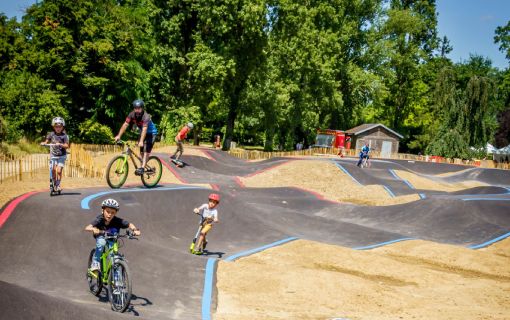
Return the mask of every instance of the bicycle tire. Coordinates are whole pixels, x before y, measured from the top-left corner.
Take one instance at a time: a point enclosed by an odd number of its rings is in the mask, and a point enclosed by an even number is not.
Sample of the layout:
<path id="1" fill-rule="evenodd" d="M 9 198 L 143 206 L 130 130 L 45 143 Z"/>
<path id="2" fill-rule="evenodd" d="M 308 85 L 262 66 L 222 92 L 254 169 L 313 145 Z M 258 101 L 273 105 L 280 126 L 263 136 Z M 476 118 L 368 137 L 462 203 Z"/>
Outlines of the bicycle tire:
<path id="1" fill-rule="evenodd" d="M 122 260 L 117 260 L 112 266 L 109 273 L 108 278 L 108 298 L 110 302 L 112 310 L 118 312 L 123 313 L 129 306 L 132 294 L 132 284 L 131 279 L 129 273 L 129 269 L 126 262 Z M 116 282 L 114 280 L 114 272 L 120 268 L 121 279 Z M 118 293 L 113 293 L 116 289 Z"/>
<path id="2" fill-rule="evenodd" d="M 157 156 L 149 156 L 145 167 L 145 171 L 141 178 L 142 182 L 147 188 L 151 188 L 157 185 L 161 179 L 162 173 L 162 164 L 160 160 Z"/>
<path id="3" fill-rule="evenodd" d="M 129 171 L 129 167 L 127 162 L 128 161 L 124 162 L 124 155 L 118 155 L 111 159 L 107 167 L 106 172 L 106 179 L 109 186 L 114 189 L 120 188 L 125 182 L 127 178 Z M 120 173 L 115 172 L 117 167 L 118 166 L 122 166 L 122 172 Z M 112 178 L 116 176 L 120 179 L 116 184 Z M 112 172 L 112 167 L 115 168 Z M 120 164 L 116 162 L 121 161 Z"/>
<path id="4" fill-rule="evenodd" d="M 100 273 L 97 278 L 95 278 L 89 274 L 89 269 L 93 258 L 95 254 L 95 249 L 92 249 L 89 255 L 88 261 L 87 268 L 86 278 L 89 286 L 89 290 L 93 295 L 98 296 L 99 296 L 102 290 L 103 286 L 103 285 Z"/>

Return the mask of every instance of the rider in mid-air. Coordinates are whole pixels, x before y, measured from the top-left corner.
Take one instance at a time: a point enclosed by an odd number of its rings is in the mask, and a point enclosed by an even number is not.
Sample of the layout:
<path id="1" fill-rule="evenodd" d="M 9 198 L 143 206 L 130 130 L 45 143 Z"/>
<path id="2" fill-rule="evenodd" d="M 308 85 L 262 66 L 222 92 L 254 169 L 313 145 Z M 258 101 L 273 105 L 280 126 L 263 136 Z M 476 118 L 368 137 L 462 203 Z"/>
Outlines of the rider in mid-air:
<path id="1" fill-rule="evenodd" d="M 364 146 L 362 148 L 359 155 L 359 160 L 357 164 L 358 168 L 360 166 L 363 160 L 363 158 L 366 158 L 367 160 L 367 165 L 369 160 L 369 155 L 370 149 L 369 144 L 367 141 Z"/>
<path id="2" fill-rule="evenodd" d="M 175 160 L 179 160 L 180 156 L 182 156 L 183 150 L 183 140 L 186 139 L 188 133 L 192 128 L 193 130 L 193 123 L 190 122 L 182 128 L 176 136 L 175 139 L 175 143 L 176 141 L 177 148 L 175 152 L 170 158 Z"/>
<path id="3" fill-rule="evenodd" d="M 207 243 L 206 238 L 207 233 L 211 230 L 213 223 L 218 223 L 218 212 L 216 208 L 220 201 L 220 195 L 215 193 L 211 193 L 208 198 L 208 203 L 204 203 L 199 207 L 194 209 L 194 213 L 201 215 L 202 219 L 202 227 L 200 233 L 199 239 L 195 247 L 195 249 L 192 253 L 199 255 L 203 253 L 201 245 L 204 244 L 203 246 L 204 250 Z"/>
<path id="4" fill-rule="evenodd" d="M 50 144 L 54 144 L 50 148 L 50 160 L 56 161 L 56 163 L 52 169 L 52 175 L 54 178 L 55 187 L 57 191 L 61 191 L 61 185 L 62 173 L 65 163 L 67 155 L 67 150 L 65 150 L 69 148 L 69 138 L 65 131 L 65 122 L 63 118 L 59 117 L 54 117 L 52 121 L 53 132 L 48 133 L 44 142 L 41 142 L 41 145 Z"/>
<path id="5" fill-rule="evenodd" d="M 138 175 L 142 175 L 148 158 L 152 150 L 158 132 L 154 123 L 152 122 L 150 114 L 144 111 L 144 103 L 142 99 L 133 100 L 133 111 L 129 113 L 117 136 L 115 136 L 115 141 L 119 140 L 130 124 L 135 124 L 139 130 L 138 145 L 140 148 L 140 153 L 142 156 L 142 166 L 136 169 L 135 174 Z"/>
<path id="6" fill-rule="evenodd" d="M 130 228 L 135 236 L 139 236 L 141 233 L 135 225 L 123 219 L 116 216 L 116 215 L 119 210 L 119 203 L 113 199 L 107 199 L 102 202 L 102 213 L 95 218 L 91 223 L 85 227 L 85 231 L 89 231 L 92 232 L 96 240 L 96 251 L 90 267 L 91 272 L 98 272 L 100 269 L 100 261 L 106 242 L 104 235 L 105 232 L 112 233 L 118 233 L 122 229 Z"/>

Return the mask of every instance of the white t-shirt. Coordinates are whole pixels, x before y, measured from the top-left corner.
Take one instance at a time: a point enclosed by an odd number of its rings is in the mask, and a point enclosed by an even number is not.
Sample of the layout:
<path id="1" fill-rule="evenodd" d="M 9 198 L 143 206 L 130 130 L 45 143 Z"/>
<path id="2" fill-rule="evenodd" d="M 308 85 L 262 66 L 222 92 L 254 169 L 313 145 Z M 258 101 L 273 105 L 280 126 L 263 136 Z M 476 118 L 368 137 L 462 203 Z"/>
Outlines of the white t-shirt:
<path id="1" fill-rule="evenodd" d="M 216 209 L 215 208 L 211 209 L 209 209 L 209 207 L 207 203 L 200 206 L 199 209 L 204 220 L 205 219 L 210 219 L 217 220 L 218 218 L 218 213 Z"/>

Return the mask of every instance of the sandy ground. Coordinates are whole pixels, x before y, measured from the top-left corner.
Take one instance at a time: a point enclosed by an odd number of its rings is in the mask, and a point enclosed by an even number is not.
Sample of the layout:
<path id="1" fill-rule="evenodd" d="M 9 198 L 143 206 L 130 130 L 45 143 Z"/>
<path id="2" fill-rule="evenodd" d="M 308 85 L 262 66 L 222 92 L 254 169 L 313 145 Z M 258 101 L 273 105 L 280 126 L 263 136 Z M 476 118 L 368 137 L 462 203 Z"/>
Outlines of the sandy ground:
<path id="1" fill-rule="evenodd" d="M 369 251 L 361 251 L 303 240 L 299 240 L 232 262 L 220 261 L 218 268 L 217 278 L 218 294 L 218 307 L 214 319 L 419 319 L 510 319 L 510 239 L 496 245 L 498 250 L 475 250 L 417 240 L 398 243 Z"/>
<path id="2" fill-rule="evenodd" d="M 404 203 L 414 201 L 420 199 L 418 194 L 407 195 L 405 196 L 391 197 L 385 189 L 379 185 L 375 185 L 361 186 L 355 182 L 351 178 L 332 163 L 325 161 L 299 160 L 301 161 L 292 161 L 259 174 L 246 178 L 239 178 L 247 187 L 274 187 L 285 186 L 303 188 L 316 192 L 328 199 L 336 201 L 353 203 L 365 205 L 390 205 Z M 299 173 L 298 177 L 295 173 Z"/>
<path id="3" fill-rule="evenodd" d="M 442 191 L 451 192 L 482 186 L 487 186 L 487 184 L 477 181 L 465 181 L 453 184 L 447 183 L 438 179 L 434 179 L 434 177 L 429 178 L 422 176 L 420 176 L 410 172 L 399 170 L 393 170 L 400 178 L 407 180 L 417 189 Z M 446 174 L 436 175 L 439 177 L 444 177 L 449 176 Z"/>

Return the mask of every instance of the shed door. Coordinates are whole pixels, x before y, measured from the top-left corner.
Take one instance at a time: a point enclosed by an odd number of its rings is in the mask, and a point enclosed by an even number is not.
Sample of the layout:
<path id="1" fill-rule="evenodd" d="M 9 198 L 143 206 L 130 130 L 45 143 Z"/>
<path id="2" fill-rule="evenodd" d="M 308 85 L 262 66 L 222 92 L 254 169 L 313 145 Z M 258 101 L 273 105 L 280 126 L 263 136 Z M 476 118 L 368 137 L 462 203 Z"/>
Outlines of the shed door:
<path id="1" fill-rule="evenodd" d="M 380 155 L 383 158 L 390 158 L 391 156 L 392 142 L 388 141 L 383 141 Z"/>

